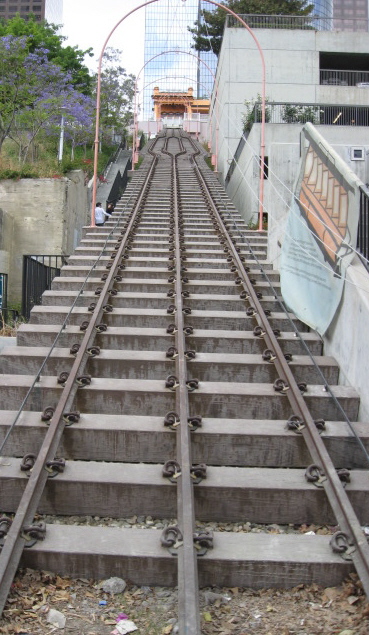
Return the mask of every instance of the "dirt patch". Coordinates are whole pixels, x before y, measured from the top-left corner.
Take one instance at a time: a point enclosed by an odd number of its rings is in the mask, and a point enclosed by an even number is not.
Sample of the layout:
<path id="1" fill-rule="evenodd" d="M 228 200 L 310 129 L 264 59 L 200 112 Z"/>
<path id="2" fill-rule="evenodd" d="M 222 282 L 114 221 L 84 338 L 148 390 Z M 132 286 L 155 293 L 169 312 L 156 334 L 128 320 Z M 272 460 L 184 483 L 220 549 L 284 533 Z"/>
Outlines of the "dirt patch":
<path id="1" fill-rule="evenodd" d="M 136 635 L 170 635 L 178 632 L 176 590 L 159 587 L 138 587 L 128 585 L 124 593 L 113 595 L 104 592 L 99 582 L 61 577 L 54 574 L 27 569 L 19 572 L 13 584 L 11 593 L 0 623 L 0 633 L 7 635 L 33 635 L 57 633 L 68 635 L 110 635 L 115 629 L 119 617 L 123 613 L 137 626 Z M 255 590 L 238 588 L 226 589 L 214 588 L 201 591 L 200 598 L 202 626 L 202 635 L 250 635 L 254 633 L 268 635 L 369 635 L 369 605 L 354 574 L 340 587 L 322 588 L 317 585 L 299 586 L 289 590 L 271 589 Z M 59 628 L 47 622 L 50 607 L 65 615 L 65 628 Z"/>

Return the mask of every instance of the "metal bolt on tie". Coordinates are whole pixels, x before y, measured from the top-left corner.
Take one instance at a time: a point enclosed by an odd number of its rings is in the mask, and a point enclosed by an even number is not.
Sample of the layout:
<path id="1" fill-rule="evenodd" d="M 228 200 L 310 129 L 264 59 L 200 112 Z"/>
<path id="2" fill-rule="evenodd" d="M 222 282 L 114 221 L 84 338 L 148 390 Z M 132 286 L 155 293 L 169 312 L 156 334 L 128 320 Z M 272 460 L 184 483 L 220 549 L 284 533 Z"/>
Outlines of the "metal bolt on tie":
<path id="1" fill-rule="evenodd" d="M 161 536 L 161 545 L 167 548 L 170 553 L 175 556 L 177 555 L 176 549 L 183 545 L 183 535 L 178 526 L 169 526 L 164 529 Z"/>
<path id="2" fill-rule="evenodd" d="M 76 356 L 80 348 L 80 344 L 78 343 L 74 343 L 76 344 L 73 344 L 69 351 L 71 355 Z"/>
<path id="3" fill-rule="evenodd" d="M 74 411 L 72 412 L 67 412 L 63 414 L 63 422 L 64 420 L 66 427 L 70 426 L 75 423 L 78 423 L 80 419 L 80 415 L 81 416 L 79 411 Z"/>
<path id="4" fill-rule="evenodd" d="M 44 522 L 40 522 L 40 523 L 23 528 L 21 536 L 26 542 L 24 546 L 25 548 L 29 548 L 35 545 L 38 540 L 44 540 L 46 536 L 46 525 Z"/>
<path id="5" fill-rule="evenodd" d="M 209 549 L 213 548 L 213 531 L 200 531 L 194 533 L 194 546 L 197 551 L 197 555 L 202 556 L 206 554 Z"/>
<path id="6" fill-rule="evenodd" d="M 195 390 L 199 388 L 199 380 L 197 379 L 191 379 L 186 381 L 186 385 L 188 389 L 189 392 L 193 392 Z"/>
<path id="7" fill-rule="evenodd" d="M 95 329 L 98 333 L 102 333 L 106 331 L 107 331 L 107 325 L 103 323 L 99 323 L 101 324 L 96 325 Z"/>
<path id="8" fill-rule="evenodd" d="M 164 419 L 164 425 L 165 427 L 169 427 L 174 430 L 180 423 L 180 419 L 178 414 L 174 411 L 169 411 L 166 415 Z"/>
<path id="9" fill-rule="evenodd" d="M 57 378 L 57 383 L 61 385 L 61 386 L 65 386 L 65 384 L 69 376 L 69 372 L 65 371 L 62 371 Z"/>
<path id="10" fill-rule="evenodd" d="M 46 422 L 50 421 L 52 418 L 54 414 L 55 410 L 53 407 L 49 407 L 45 408 L 41 415 L 41 421 Z"/>
<path id="11" fill-rule="evenodd" d="M 166 352 L 166 357 L 172 359 L 176 359 L 174 358 L 178 357 L 178 350 L 176 347 L 172 346 L 168 348 Z"/>
<path id="12" fill-rule="evenodd" d="M 196 416 L 188 418 L 188 423 L 189 427 L 192 431 L 196 431 L 198 429 L 196 428 L 202 427 L 202 418 L 199 414 L 199 416 Z"/>
<path id="13" fill-rule="evenodd" d="M 165 387 L 170 389 L 171 390 L 176 390 L 176 389 L 179 385 L 178 379 L 176 376 L 172 375 L 168 376 L 165 383 Z"/>
<path id="14" fill-rule="evenodd" d="M 270 349 L 267 349 L 263 351 L 262 355 L 262 359 L 271 363 L 275 361 L 276 357 L 275 353 Z"/>
<path id="15" fill-rule="evenodd" d="M 199 484 L 203 479 L 207 479 L 206 478 L 207 467 L 206 464 L 202 463 L 203 464 L 199 464 L 191 466 L 190 470 L 190 474 L 194 484 Z"/>
<path id="16" fill-rule="evenodd" d="M 306 469 L 305 473 L 305 477 L 308 482 L 313 483 L 317 487 L 323 487 L 324 482 L 327 481 L 327 478 L 321 467 L 315 464 L 310 464 Z"/>
<path id="17" fill-rule="evenodd" d="M 99 355 L 101 351 L 100 347 L 98 346 L 93 346 L 89 348 L 88 348 L 86 352 L 90 357 L 94 357 Z"/>
<path id="18" fill-rule="evenodd" d="M 48 478 L 53 478 L 59 474 L 59 473 L 63 473 L 65 468 L 66 463 L 64 458 L 55 458 L 54 460 L 46 462 L 45 469 L 48 473 Z"/>
<path id="19" fill-rule="evenodd" d="M 289 430 L 294 432 L 298 434 L 301 434 L 303 429 L 305 428 L 305 424 L 303 420 L 297 415 L 292 415 L 288 420 L 286 424 L 286 428 Z"/>
<path id="20" fill-rule="evenodd" d="M 182 474 L 181 471 L 181 467 L 177 461 L 175 460 L 168 460 L 163 467 L 162 471 L 162 475 L 166 478 L 167 478 L 173 483 L 177 483 L 176 479 Z"/>
<path id="21" fill-rule="evenodd" d="M 76 383 L 81 387 L 87 386 L 91 384 L 92 379 L 91 375 L 85 374 L 84 375 L 78 376 L 76 379 Z"/>
<path id="22" fill-rule="evenodd" d="M 352 543 L 349 537 L 346 533 L 342 531 L 338 531 L 331 537 L 330 541 L 330 545 L 334 553 L 338 553 L 344 560 L 352 561 L 352 555 L 355 551 L 355 547 Z"/>
<path id="23" fill-rule="evenodd" d="M 289 387 L 286 381 L 280 378 L 276 379 L 273 385 L 273 387 L 276 392 L 280 392 L 281 394 L 285 394 L 289 388 Z"/>
<path id="24" fill-rule="evenodd" d="M 32 453 L 27 453 L 23 458 L 20 465 L 20 470 L 28 473 L 27 475 L 29 476 L 36 461 L 36 455 Z"/>

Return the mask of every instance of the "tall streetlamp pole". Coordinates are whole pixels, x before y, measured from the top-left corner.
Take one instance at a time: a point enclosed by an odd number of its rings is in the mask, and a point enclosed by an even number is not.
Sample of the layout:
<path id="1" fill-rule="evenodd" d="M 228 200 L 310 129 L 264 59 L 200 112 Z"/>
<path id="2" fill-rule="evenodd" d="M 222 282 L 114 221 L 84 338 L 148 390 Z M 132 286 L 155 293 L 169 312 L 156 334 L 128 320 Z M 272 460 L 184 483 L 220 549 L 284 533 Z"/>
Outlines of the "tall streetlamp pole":
<path id="1" fill-rule="evenodd" d="M 210 3 L 225 11 L 234 17 L 246 28 L 253 38 L 256 44 L 260 54 L 262 66 L 262 88 L 261 99 L 262 110 L 261 133 L 261 153 L 260 160 L 261 164 L 259 188 L 259 230 L 262 230 L 263 203 L 264 195 L 264 174 L 265 152 L 265 103 L 266 95 L 265 84 L 266 82 L 265 61 L 262 49 L 253 31 L 240 16 L 227 7 L 213 0 L 206 0 Z M 119 25 L 127 18 L 138 10 L 151 4 L 158 2 L 160 0 L 148 0 L 130 11 L 119 20 L 110 32 L 103 45 L 98 62 L 96 103 L 96 119 L 94 149 L 94 165 L 93 184 L 91 212 L 91 227 L 95 226 L 94 212 L 96 204 L 97 174 L 98 160 L 99 131 L 100 113 L 101 85 L 101 77 L 102 61 L 105 49 L 112 35 Z"/>

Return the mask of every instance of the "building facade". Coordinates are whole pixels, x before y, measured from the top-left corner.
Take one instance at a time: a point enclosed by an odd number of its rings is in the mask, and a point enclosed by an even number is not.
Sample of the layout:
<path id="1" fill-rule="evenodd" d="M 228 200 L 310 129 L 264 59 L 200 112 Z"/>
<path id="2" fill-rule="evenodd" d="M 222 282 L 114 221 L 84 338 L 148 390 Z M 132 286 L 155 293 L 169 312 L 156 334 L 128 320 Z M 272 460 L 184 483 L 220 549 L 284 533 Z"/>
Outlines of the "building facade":
<path id="1" fill-rule="evenodd" d="M 193 38 L 187 27 L 193 27 L 196 20 L 201 20 L 202 4 L 200 0 L 162 0 L 164 1 L 147 6 L 145 10 L 145 37 L 143 95 L 140 119 L 151 119 L 153 115 L 153 105 L 151 96 L 155 86 L 160 86 L 161 90 L 172 91 L 186 91 L 188 86 L 192 86 L 196 99 L 209 98 L 212 90 L 214 73 L 216 68 L 217 59 L 213 52 L 197 52 L 192 48 Z M 212 10 L 212 5 L 206 3 L 205 10 Z"/>
<path id="2" fill-rule="evenodd" d="M 336 28 L 348 31 L 368 31 L 368 0 L 334 0 L 334 26 Z"/>
<path id="3" fill-rule="evenodd" d="M 18 12 L 22 18 L 27 18 L 32 12 L 38 20 L 46 19 L 49 23 L 62 24 L 63 0 L 0 0 L 0 19 L 12 19 Z"/>

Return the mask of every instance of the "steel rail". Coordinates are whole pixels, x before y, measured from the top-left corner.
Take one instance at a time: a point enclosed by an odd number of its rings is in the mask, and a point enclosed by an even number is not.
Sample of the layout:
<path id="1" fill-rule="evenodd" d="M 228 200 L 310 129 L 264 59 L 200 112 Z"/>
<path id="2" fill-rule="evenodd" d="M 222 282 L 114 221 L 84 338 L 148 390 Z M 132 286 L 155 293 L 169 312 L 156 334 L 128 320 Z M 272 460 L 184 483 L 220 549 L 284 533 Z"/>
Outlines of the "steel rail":
<path id="1" fill-rule="evenodd" d="M 176 411 L 179 417 L 179 424 L 177 428 L 177 461 L 180 466 L 181 474 L 177 480 L 177 503 L 178 525 L 182 535 L 183 544 L 178 550 L 178 610 L 179 632 L 183 635 L 200 635 L 200 620 L 197 557 L 194 546 L 195 519 L 194 508 L 193 480 L 191 476 L 191 446 L 190 429 L 188 424 L 189 416 L 189 401 L 187 383 L 187 367 L 185 353 L 185 346 L 184 321 L 181 270 L 182 263 L 180 243 L 179 208 L 179 183 L 177 171 L 177 157 L 187 152 L 178 137 L 167 137 L 167 142 L 163 153 L 168 154 L 171 159 L 173 202 L 173 213 L 175 225 L 175 301 L 176 307 L 175 324 L 176 328 L 175 341 L 178 354 L 175 360 L 176 364 L 176 374 L 179 384 L 176 390 Z M 168 142 L 170 138 L 177 139 L 180 149 L 178 153 L 168 152 Z"/>
<path id="2" fill-rule="evenodd" d="M 369 546 L 365 536 L 334 465 L 320 436 L 310 412 L 286 359 L 280 347 L 279 343 L 247 274 L 236 248 L 228 234 L 228 230 L 214 202 L 208 185 L 197 163 L 194 168 L 207 195 L 215 217 L 228 243 L 228 250 L 237 268 L 236 275 L 240 277 L 255 311 L 255 318 L 262 331 L 268 349 L 272 350 L 275 356 L 274 363 L 279 376 L 285 383 L 287 390 L 283 397 L 289 400 L 293 414 L 300 418 L 304 425 L 301 431 L 313 461 L 319 468 L 323 477 L 322 483 L 340 529 L 345 535 L 345 549 L 350 555 L 363 585 L 366 594 L 369 599 Z M 195 147 L 194 142 L 190 140 L 191 144 Z"/>
<path id="3" fill-rule="evenodd" d="M 0 616 L 3 609 L 25 545 L 24 527 L 32 523 L 48 477 L 46 466 L 49 461 L 53 461 L 64 430 L 65 424 L 63 417 L 72 407 L 78 388 L 77 378 L 83 373 L 89 356 L 87 351 L 91 346 L 97 333 L 96 327 L 102 317 L 112 283 L 119 267 L 120 261 L 136 219 L 142 200 L 151 180 L 157 161 L 157 157 L 151 164 L 140 194 L 131 212 L 126 230 L 112 264 L 81 344 L 57 405 L 32 470 L 0 554 Z"/>
<path id="4" fill-rule="evenodd" d="M 293 321 L 283 301 L 279 296 L 266 270 L 254 252 L 247 237 L 243 233 L 242 229 L 238 227 L 237 222 L 233 219 L 232 214 L 226 207 L 226 212 L 233 223 L 233 226 L 236 230 L 242 242 L 246 243 L 249 250 L 250 254 L 259 268 L 261 273 L 268 284 L 276 300 L 289 323 L 294 334 L 298 337 L 303 348 L 311 360 L 314 367 L 324 383 L 327 391 L 334 403 L 337 410 L 339 411 L 361 450 L 365 459 L 369 466 L 369 454 L 364 444 L 358 434 L 344 409 L 338 400 L 319 365 L 317 363 L 315 358 L 303 337 Z"/>

